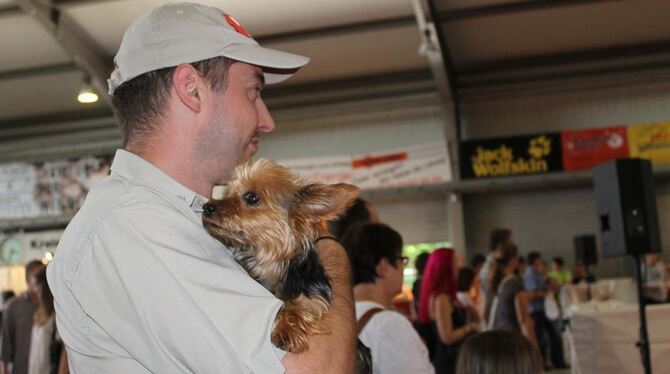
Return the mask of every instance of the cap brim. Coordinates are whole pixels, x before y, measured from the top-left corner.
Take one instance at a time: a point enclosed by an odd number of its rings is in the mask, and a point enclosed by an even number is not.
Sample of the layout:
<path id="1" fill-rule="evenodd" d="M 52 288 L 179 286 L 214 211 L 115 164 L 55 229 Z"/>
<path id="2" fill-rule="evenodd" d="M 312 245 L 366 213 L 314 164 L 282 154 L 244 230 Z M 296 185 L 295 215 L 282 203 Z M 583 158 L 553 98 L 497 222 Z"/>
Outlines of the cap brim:
<path id="1" fill-rule="evenodd" d="M 310 58 L 303 56 L 267 48 L 253 45 L 247 45 L 241 46 L 239 45 L 227 51 L 224 51 L 223 56 L 260 67 L 263 71 L 266 84 L 273 84 L 281 82 L 289 78 L 310 61 Z"/>

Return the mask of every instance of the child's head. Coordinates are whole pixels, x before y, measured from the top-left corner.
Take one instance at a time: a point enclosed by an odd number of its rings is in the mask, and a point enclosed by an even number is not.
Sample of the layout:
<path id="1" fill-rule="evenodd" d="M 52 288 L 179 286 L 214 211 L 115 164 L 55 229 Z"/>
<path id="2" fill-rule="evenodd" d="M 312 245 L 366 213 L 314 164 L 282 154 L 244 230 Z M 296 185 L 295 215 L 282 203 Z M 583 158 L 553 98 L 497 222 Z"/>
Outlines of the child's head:
<path id="1" fill-rule="evenodd" d="M 461 348 L 458 360 L 456 374 L 497 374 L 504 373 L 527 374 L 537 374 L 541 372 L 539 354 L 529 340 L 519 333 L 501 330 L 491 330 L 468 338 Z"/>

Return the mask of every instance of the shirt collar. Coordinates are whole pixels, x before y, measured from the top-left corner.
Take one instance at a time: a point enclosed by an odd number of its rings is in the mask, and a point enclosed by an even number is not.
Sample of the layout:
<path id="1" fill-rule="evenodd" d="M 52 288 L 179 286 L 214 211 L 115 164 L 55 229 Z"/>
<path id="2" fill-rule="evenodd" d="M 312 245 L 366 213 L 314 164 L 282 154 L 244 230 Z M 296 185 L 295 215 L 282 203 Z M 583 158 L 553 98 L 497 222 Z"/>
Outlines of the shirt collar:
<path id="1" fill-rule="evenodd" d="M 202 212 L 202 207 L 208 200 L 207 198 L 198 194 L 176 181 L 154 165 L 137 155 L 128 151 L 121 149 L 117 149 L 111 168 L 112 175 L 119 175 L 137 184 L 143 185 L 175 197 L 189 206 L 194 212 L 198 213 Z"/>

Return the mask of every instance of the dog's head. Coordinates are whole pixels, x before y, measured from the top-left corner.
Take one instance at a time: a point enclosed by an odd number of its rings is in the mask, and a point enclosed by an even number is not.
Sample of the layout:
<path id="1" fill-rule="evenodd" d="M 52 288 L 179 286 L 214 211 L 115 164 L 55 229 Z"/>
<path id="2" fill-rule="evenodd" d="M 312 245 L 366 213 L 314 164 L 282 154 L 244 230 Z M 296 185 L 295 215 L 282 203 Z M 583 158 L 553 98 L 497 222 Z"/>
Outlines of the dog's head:
<path id="1" fill-rule="evenodd" d="M 220 199 L 213 199 L 203 206 L 203 224 L 207 231 L 220 241 L 246 256 L 254 256 L 254 269 L 248 269 L 257 278 L 279 280 L 290 260 L 304 257 L 316 238 L 323 222 L 339 218 L 354 201 L 358 193 L 358 188 L 347 184 L 335 184 L 307 183 L 297 177 L 288 169 L 265 159 L 261 159 L 255 162 L 248 162 L 235 169 L 233 180 L 228 183 L 225 191 Z"/>

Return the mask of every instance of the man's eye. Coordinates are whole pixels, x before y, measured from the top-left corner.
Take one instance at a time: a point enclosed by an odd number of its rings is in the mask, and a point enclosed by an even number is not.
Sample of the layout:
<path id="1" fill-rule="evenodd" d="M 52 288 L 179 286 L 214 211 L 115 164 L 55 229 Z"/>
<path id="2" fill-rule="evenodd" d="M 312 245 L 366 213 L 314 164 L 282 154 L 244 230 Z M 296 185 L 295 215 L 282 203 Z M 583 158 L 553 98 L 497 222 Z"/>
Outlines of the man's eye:
<path id="1" fill-rule="evenodd" d="M 255 206 L 261 203 L 261 199 L 256 193 L 249 191 L 251 192 L 248 192 L 244 193 L 243 198 L 245 202 L 249 205 Z"/>

